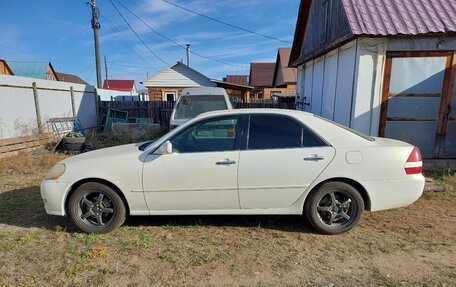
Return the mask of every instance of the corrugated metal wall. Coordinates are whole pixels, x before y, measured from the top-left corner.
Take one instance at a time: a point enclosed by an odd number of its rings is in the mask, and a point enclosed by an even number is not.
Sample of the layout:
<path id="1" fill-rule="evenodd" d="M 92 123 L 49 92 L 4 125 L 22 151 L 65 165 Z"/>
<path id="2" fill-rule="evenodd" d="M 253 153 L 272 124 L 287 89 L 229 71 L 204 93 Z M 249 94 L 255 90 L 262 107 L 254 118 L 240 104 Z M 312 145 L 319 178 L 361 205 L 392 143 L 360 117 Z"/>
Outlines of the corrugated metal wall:
<path id="1" fill-rule="evenodd" d="M 308 62 L 298 70 L 298 78 L 302 80 L 303 84 L 298 86 L 298 93 L 309 105 L 305 109 L 315 114 L 322 116 L 358 130 L 367 134 L 377 135 L 379 122 L 381 84 L 385 50 L 385 40 L 379 39 L 365 39 L 361 38 L 331 51 L 324 55 Z"/>
<path id="2" fill-rule="evenodd" d="M 0 139 L 12 138 L 34 133 L 37 131 L 37 120 L 32 83 L 36 82 L 38 94 L 38 100 L 41 113 L 41 121 L 45 130 L 50 130 L 46 123 L 49 118 L 73 116 L 72 112 L 70 88 L 72 86 L 74 91 L 75 111 L 81 122 L 84 127 L 91 127 L 96 126 L 97 122 L 96 100 L 94 91 L 94 87 L 85 85 L 62 82 L 42 80 L 30 78 L 12 76 L 0 75 Z"/>

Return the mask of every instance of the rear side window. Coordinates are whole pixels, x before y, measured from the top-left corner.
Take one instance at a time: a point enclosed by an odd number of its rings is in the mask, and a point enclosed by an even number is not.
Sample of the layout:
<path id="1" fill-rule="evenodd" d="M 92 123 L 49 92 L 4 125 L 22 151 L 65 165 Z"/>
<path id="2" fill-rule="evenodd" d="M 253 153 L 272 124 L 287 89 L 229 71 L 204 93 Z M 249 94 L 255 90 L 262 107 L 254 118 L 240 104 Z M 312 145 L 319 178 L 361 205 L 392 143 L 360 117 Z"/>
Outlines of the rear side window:
<path id="1" fill-rule="evenodd" d="M 275 149 L 294 148 L 318 146 L 324 145 L 321 140 L 320 140 L 311 132 L 295 121 L 285 116 L 273 115 L 250 115 L 250 121 L 248 143 L 247 147 L 249 150 L 258 149 Z"/>
<path id="2" fill-rule="evenodd" d="M 174 117 L 176 119 L 189 119 L 193 118 L 202 113 L 217 110 L 222 110 L 227 109 L 227 104 L 223 95 L 193 95 L 191 96 L 182 96 L 179 101 L 177 105 L 176 110 Z"/>

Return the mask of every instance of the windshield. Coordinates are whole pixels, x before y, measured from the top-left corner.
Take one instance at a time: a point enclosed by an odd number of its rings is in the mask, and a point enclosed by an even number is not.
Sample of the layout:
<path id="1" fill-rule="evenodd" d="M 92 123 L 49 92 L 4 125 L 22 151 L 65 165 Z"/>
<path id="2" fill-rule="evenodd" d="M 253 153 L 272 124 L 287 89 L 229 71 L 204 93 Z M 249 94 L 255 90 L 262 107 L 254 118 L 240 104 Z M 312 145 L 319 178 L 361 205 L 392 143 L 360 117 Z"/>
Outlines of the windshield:
<path id="1" fill-rule="evenodd" d="M 193 118 L 202 113 L 217 110 L 222 110 L 227 109 L 227 106 L 224 95 L 192 95 L 190 96 L 182 96 L 178 102 L 175 112 L 174 119 L 189 119 Z"/>

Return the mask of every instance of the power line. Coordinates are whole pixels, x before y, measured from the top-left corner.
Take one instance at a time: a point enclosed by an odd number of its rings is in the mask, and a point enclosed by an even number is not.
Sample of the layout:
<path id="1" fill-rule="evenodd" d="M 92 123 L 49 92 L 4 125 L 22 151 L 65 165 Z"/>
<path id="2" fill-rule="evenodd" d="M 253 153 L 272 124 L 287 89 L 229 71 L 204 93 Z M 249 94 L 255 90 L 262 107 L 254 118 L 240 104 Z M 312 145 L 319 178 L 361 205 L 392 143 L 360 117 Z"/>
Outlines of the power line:
<path id="1" fill-rule="evenodd" d="M 122 64 L 113 62 L 110 62 L 111 65 L 114 65 L 124 67 L 132 68 L 143 69 L 147 69 L 151 67 L 146 67 L 133 65 Z M 164 68 L 164 66 L 160 67 L 152 67 L 152 68 L 156 69 L 160 68 Z"/>
<path id="2" fill-rule="evenodd" d="M 180 44 L 172 39 L 163 34 L 151 27 L 147 23 L 134 13 L 118 0 L 116 1 L 126 10 L 140 21 L 153 32 L 170 42 L 179 47 L 187 51 L 187 47 L 184 45 Z M 234 67 L 247 69 L 250 68 L 245 66 L 232 64 L 220 59 L 215 58 L 203 55 L 193 51 L 190 51 L 190 53 L 196 56 L 210 60 L 221 63 L 225 65 L 231 66 Z"/>
<path id="3" fill-rule="evenodd" d="M 108 18 L 102 16 L 101 18 L 105 20 L 106 20 L 106 24 L 114 31 L 113 35 L 119 42 L 124 44 L 130 48 L 131 48 L 132 52 L 140 59 L 146 63 L 150 67 L 142 67 L 131 65 L 119 64 L 111 62 L 111 64 L 116 65 L 128 67 L 132 67 L 136 68 L 147 69 L 151 68 L 157 70 L 162 68 L 166 66 L 154 66 L 145 58 L 135 50 L 133 41 L 129 38 L 124 36 L 119 29 L 116 28 L 116 23 Z M 126 42 L 130 42 L 130 45 L 127 45 Z M 121 36 L 123 40 L 120 38 Z"/>
<path id="4" fill-rule="evenodd" d="M 216 22 L 234 28 L 259 36 L 270 39 L 278 41 L 289 44 L 292 44 L 292 42 L 284 40 L 267 35 L 260 33 L 241 27 L 226 22 L 203 14 L 179 5 L 168 0 L 162 0 L 162 1 L 179 8 L 181 9 L 197 15 Z"/>
<path id="5" fill-rule="evenodd" d="M 119 14 L 124 21 L 129 27 L 136 36 L 147 49 L 158 59 L 166 65 L 168 65 L 169 64 L 165 61 L 154 52 L 145 42 L 133 28 L 128 22 L 120 11 L 117 7 L 113 2 L 114 1 L 110 0 L 108 1 L 112 4 L 115 9 Z"/>

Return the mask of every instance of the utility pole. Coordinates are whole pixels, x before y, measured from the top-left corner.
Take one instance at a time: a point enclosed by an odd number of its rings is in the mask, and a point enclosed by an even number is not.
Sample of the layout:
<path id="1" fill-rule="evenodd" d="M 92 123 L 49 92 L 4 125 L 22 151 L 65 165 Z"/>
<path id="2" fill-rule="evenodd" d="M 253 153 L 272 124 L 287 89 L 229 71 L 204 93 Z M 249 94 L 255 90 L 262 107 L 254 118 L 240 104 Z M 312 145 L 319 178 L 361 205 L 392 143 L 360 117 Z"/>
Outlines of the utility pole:
<path id="1" fill-rule="evenodd" d="M 91 7 L 92 13 L 92 18 L 91 22 L 92 28 L 94 31 L 95 54 L 96 64 L 97 82 L 97 86 L 98 88 L 102 88 L 102 77 L 101 73 L 100 56 L 99 42 L 98 31 L 99 30 L 101 26 L 98 19 L 100 15 L 99 10 L 96 6 L 96 0 L 90 0 Z"/>
<path id="2" fill-rule="evenodd" d="M 186 44 L 187 58 L 187 66 L 190 67 L 190 46 L 191 46 L 190 44 Z"/>
<path id="3" fill-rule="evenodd" d="M 107 89 L 109 89 L 109 85 L 108 74 L 108 68 L 107 63 L 106 56 L 104 56 L 105 68 L 105 77 Z"/>

